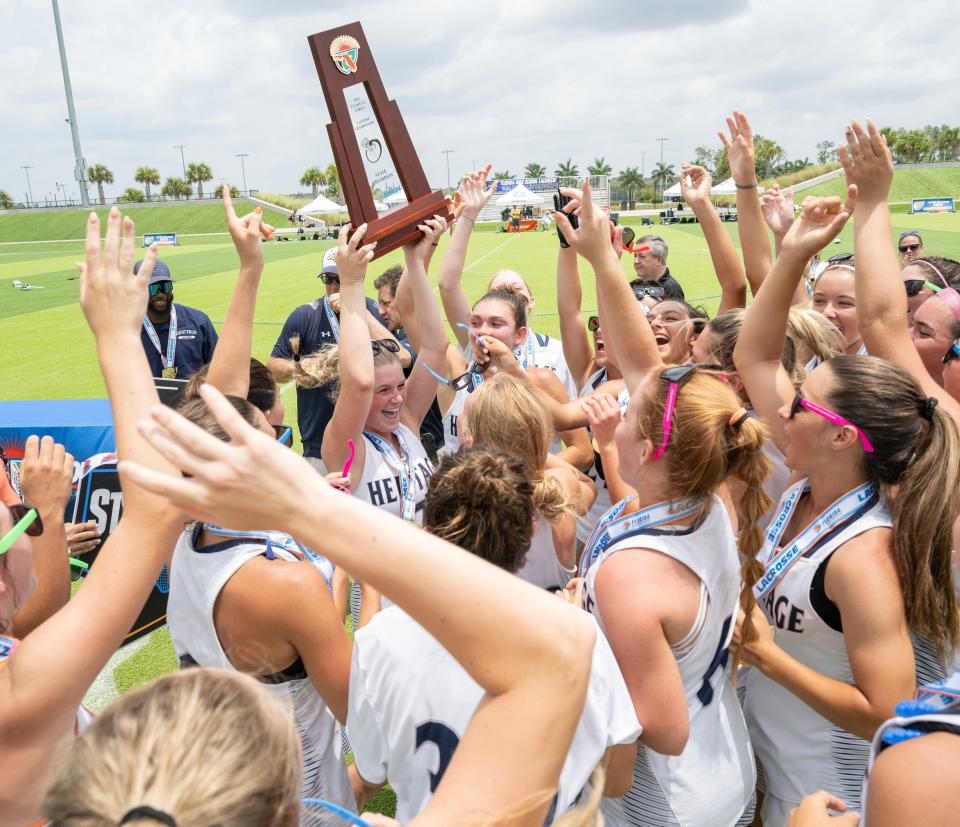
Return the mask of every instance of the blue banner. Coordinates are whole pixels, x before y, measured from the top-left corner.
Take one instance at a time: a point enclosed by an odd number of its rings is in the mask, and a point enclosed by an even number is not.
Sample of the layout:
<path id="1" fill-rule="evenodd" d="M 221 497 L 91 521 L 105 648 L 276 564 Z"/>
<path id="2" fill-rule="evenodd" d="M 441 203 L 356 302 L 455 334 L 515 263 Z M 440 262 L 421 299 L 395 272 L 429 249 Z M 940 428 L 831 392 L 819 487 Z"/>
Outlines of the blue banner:
<path id="1" fill-rule="evenodd" d="M 143 247 L 149 247 L 151 244 L 156 243 L 162 245 L 177 245 L 177 233 L 153 233 L 151 234 L 144 234 L 143 239 Z"/>
<path id="2" fill-rule="evenodd" d="M 953 197 L 945 197 L 943 198 L 913 199 L 912 202 L 911 213 L 928 213 L 951 212 L 955 212 L 954 201 Z"/>
<path id="3" fill-rule="evenodd" d="M 512 179 L 500 179 L 495 181 L 495 191 L 499 193 L 509 192 L 520 183 L 532 192 L 554 191 L 560 186 L 560 180 L 558 176 L 552 178 L 534 178 Z"/>

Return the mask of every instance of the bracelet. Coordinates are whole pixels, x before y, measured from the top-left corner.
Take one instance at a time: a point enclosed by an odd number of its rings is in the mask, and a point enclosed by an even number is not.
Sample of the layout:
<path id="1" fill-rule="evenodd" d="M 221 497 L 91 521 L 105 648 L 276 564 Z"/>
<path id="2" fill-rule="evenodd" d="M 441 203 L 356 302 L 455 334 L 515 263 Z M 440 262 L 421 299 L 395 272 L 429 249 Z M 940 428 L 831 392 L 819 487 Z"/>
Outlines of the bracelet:
<path id="1" fill-rule="evenodd" d="M 292 358 L 295 363 L 299 363 L 301 359 L 301 357 L 299 353 L 294 353 Z"/>
<path id="2" fill-rule="evenodd" d="M 741 184 L 735 182 L 735 187 L 738 189 L 754 189 L 758 186 L 757 182 L 750 184 Z"/>
<path id="3" fill-rule="evenodd" d="M 469 220 L 474 224 L 476 223 L 474 219 L 471 217 L 466 215 L 465 213 L 461 213 L 461 214 L 460 218 Z"/>

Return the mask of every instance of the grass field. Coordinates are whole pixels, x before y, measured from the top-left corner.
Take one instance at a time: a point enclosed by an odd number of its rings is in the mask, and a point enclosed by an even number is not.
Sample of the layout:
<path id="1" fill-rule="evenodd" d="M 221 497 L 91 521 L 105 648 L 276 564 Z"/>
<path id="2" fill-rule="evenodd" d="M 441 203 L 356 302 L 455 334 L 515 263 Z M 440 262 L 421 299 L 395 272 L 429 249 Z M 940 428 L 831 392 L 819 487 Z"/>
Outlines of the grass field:
<path id="1" fill-rule="evenodd" d="M 906 202 L 916 198 L 929 198 L 954 196 L 960 198 L 960 167 L 942 167 L 930 169 L 896 170 L 890 194 L 890 202 Z M 838 195 L 845 196 L 846 192 L 845 178 L 841 176 L 803 191 L 800 195 L 804 197 L 809 195 L 820 196 Z"/>

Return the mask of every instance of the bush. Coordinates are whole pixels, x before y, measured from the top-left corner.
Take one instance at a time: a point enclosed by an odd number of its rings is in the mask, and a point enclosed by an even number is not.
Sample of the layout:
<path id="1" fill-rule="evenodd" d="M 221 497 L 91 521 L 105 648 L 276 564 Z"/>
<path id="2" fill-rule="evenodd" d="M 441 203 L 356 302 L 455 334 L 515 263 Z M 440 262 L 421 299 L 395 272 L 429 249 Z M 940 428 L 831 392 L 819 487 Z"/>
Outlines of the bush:
<path id="1" fill-rule="evenodd" d="M 266 201 L 286 209 L 293 211 L 298 210 L 307 204 L 313 199 L 309 197 L 283 195 L 260 191 L 256 196 L 261 200 Z"/>
<path id="2" fill-rule="evenodd" d="M 118 197 L 118 202 L 125 203 L 141 203 L 146 201 L 145 193 L 139 189 L 131 187 L 125 190 L 122 196 Z"/>
<path id="3" fill-rule="evenodd" d="M 830 163 L 811 165 L 799 171 L 779 176 L 776 176 L 760 181 L 760 186 L 765 188 L 777 183 L 784 189 L 788 187 L 811 179 L 835 170 L 840 168 L 839 162 L 830 162 Z"/>

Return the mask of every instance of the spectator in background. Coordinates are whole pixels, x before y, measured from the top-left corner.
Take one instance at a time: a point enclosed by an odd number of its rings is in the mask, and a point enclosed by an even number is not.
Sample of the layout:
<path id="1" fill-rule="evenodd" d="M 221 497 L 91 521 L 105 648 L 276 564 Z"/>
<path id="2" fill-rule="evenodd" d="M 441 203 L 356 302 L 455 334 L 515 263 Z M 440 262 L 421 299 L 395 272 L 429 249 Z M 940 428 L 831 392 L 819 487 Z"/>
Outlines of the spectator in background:
<path id="1" fill-rule="evenodd" d="M 511 220 L 514 232 L 519 232 L 520 230 L 521 212 L 519 206 L 514 206 L 511 211 Z"/>
<path id="2" fill-rule="evenodd" d="M 634 281 L 655 281 L 663 287 L 666 298 L 684 300 L 684 292 L 680 284 L 671 275 L 667 266 L 668 246 L 664 239 L 657 235 L 644 235 L 634 242 L 635 249 L 645 247 L 650 249 L 639 249 L 634 255 L 634 268 L 638 278 Z"/>
<path id="3" fill-rule="evenodd" d="M 403 272 L 403 266 L 396 265 L 383 272 L 373 283 L 378 292 L 378 307 L 386 327 L 409 353 L 411 358 L 411 366 L 404 368 L 404 375 L 409 377 L 417 354 L 402 326 L 402 321 L 395 305 L 396 294 Z M 435 461 L 438 448 L 443 444 L 443 426 L 441 413 L 435 398 L 421 425 L 420 436 L 428 455 Z"/>
<path id="4" fill-rule="evenodd" d="M 287 382 L 293 378 L 293 365 L 300 357 L 314 354 L 327 346 L 336 346 L 339 340 L 340 283 L 336 261 L 336 247 L 332 247 L 324 253 L 322 271 L 318 275 L 325 287 L 325 295 L 307 304 L 300 305 L 289 316 L 274 347 L 267 365 L 278 382 Z M 297 387 L 298 423 L 305 457 L 316 467 L 325 473 L 320 451 L 324 432 L 334 410 L 334 404 L 329 395 L 330 387 L 324 385 L 312 388 Z M 375 301 L 366 298 L 367 320 L 371 339 L 394 338 L 385 325 Z M 412 361 L 408 351 L 402 349 L 398 355 L 404 368 L 408 368 Z M 297 340 L 295 349 L 291 343 L 292 338 Z"/>
<path id="5" fill-rule="evenodd" d="M 920 234 L 916 231 L 906 231 L 900 234 L 898 247 L 901 257 L 901 265 L 905 266 L 915 259 L 919 257 L 923 256 L 923 243 Z"/>
<path id="6" fill-rule="evenodd" d="M 141 333 L 141 340 L 153 377 L 188 379 L 205 364 L 211 360 L 217 341 L 217 334 L 208 316 L 200 310 L 174 303 L 173 282 L 168 265 L 158 258 L 149 281 L 149 297 L 146 315 L 143 321 Z M 133 274 L 138 273 L 143 260 L 134 265 Z"/>

